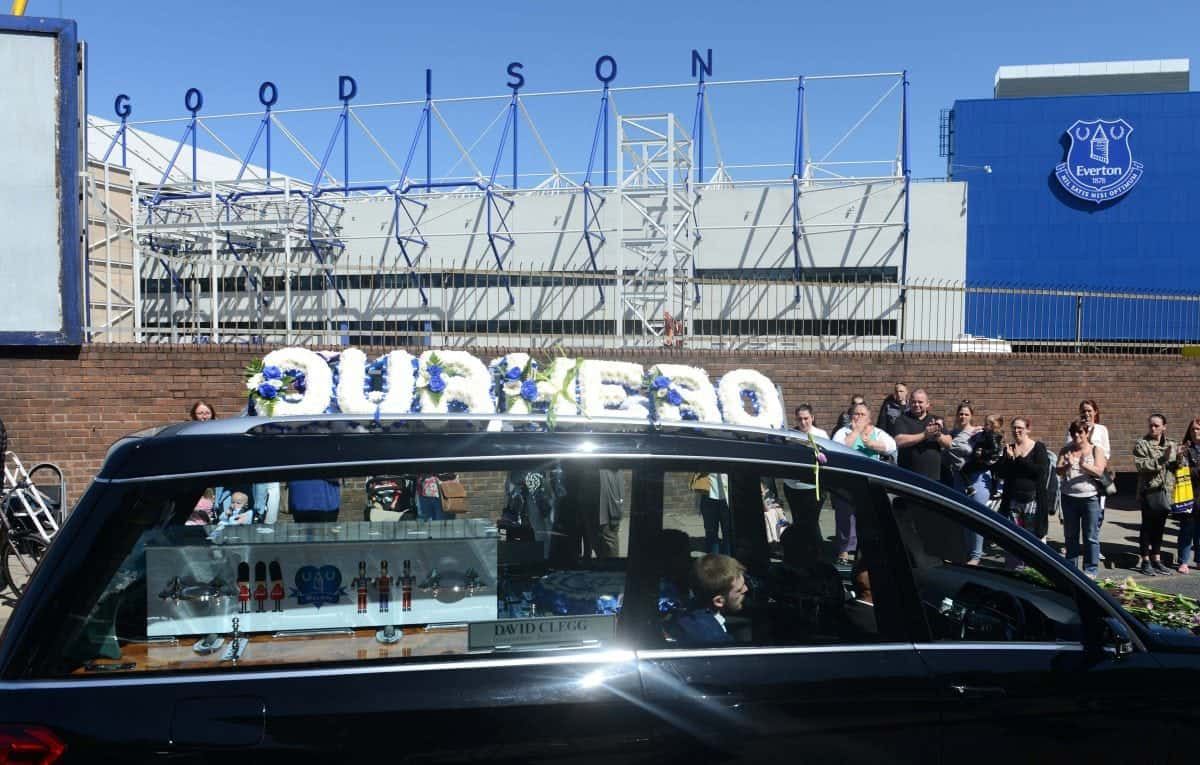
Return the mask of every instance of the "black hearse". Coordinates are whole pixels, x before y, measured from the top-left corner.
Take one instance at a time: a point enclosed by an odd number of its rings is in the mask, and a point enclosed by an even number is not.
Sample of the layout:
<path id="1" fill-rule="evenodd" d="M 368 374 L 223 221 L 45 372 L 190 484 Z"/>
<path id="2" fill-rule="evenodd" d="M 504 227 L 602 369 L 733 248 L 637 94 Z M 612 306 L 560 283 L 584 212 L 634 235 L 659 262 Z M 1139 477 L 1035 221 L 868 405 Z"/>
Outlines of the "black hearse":
<path id="1" fill-rule="evenodd" d="M 894 466 L 863 458 L 824 440 L 816 447 L 794 433 L 714 424 L 647 425 L 644 421 L 561 418 L 553 429 L 523 416 L 416 415 L 399 418 L 247 418 L 167 426 L 117 442 L 42 563 L 7 626 L 0 652 L 0 736 L 11 751 L 45 755 L 41 761 L 259 761 L 280 753 L 291 762 L 309 752 L 344 762 L 359 752 L 405 762 L 647 762 L 698 760 L 854 762 L 1079 761 L 1088 752 L 1122 761 L 1163 761 L 1187 750 L 1199 653 L 1189 636 L 1153 632 L 1037 540 L 966 498 Z M 717 641 L 678 628 L 694 613 L 714 610 L 688 580 L 699 559 L 714 550 L 744 567 L 745 599 L 722 615 Z M 983 565 L 966 565 L 969 539 L 984 536 Z M 838 523 L 850 561 L 837 557 Z M 852 519 L 857 543 L 843 534 Z"/>

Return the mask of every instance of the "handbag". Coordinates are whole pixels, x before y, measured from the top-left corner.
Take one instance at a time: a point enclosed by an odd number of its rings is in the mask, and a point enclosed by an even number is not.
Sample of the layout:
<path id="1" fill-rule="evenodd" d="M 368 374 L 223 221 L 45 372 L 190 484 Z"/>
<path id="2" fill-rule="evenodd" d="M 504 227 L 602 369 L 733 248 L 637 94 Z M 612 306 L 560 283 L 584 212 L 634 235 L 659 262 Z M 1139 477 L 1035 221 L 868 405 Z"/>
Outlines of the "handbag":
<path id="1" fill-rule="evenodd" d="M 708 494 L 711 489 L 711 480 L 708 473 L 697 473 L 692 476 L 689 485 L 691 490 Z"/>
<path id="2" fill-rule="evenodd" d="M 441 480 L 440 489 L 442 501 L 442 510 L 447 513 L 460 514 L 468 512 L 467 490 L 460 480 L 456 478 L 449 480 Z"/>
<path id="3" fill-rule="evenodd" d="M 1110 496 L 1117 494 L 1117 487 L 1115 481 L 1115 473 L 1111 470 L 1106 468 L 1099 477 L 1095 479 L 1097 484 L 1103 491 L 1105 495 Z"/>
<path id="4" fill-rule="evenodd" d="M 1182 465 L 1174 471 L 1176 480 L 1172 496 L 1171 514 L 1186 514 L 1192 511 L 1194 504 L 1194 490 L 1192 484 L 1189 466 Z"/>

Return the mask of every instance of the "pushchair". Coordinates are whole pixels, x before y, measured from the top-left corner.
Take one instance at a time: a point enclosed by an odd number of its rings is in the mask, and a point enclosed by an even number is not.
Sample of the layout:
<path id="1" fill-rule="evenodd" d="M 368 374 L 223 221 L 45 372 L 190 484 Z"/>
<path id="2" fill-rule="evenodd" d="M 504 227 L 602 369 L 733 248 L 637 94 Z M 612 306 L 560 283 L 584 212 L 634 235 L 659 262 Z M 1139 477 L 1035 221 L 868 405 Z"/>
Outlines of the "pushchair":
<path id="1" fill-rule="evenodd" d="M 373 476 L 367 480 L 365 486 L 366 502 L 365 519 L 369 521 L 413 521 L 417 519 L 415 481 L 414 475 L 389 476 Z"/>

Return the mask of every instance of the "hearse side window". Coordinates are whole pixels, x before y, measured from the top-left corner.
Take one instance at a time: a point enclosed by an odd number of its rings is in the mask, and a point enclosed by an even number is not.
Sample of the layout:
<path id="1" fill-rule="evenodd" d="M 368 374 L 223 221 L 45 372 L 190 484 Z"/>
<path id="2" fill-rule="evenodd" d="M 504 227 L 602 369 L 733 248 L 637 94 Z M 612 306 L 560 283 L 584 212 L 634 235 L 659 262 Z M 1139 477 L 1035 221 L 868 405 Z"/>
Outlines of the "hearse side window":
<path id="1" fill-rule="evenodd" d="M 886 581 L 884 553 L 867 484 L 863 479 L 822 471 L 819 483 L 810 469 L 768 473 L 732 466 L 697 464 L 693 470 L 665 473 L 662 520 L 657 559 L 660 563 L 659 617 L 662 647 L 694 648 L 727 645 L 770 646 L 876 643 L 891 637 L 896 599 Z M 742 571 L 732 584 L 717 580 Z"/>
<path id="2" fill-rule="evenodd" d="M 514 464 L 504 471 L 380 472 L 358 475 L 254 476 L 122 486 L 123 498 L 88 559 L 92 575 L 77 577 L 63 602 L 70 604 L 50 633 L 62 635 L 62 644 L 41 659 L 37 675 L 106 675 L 174 670 L 233 671 L 237 669 L 344 661 L 398 660 L 559 649 L 595 649 L 613 644 L 625 589 L 630 471 L 618 465 L 552 461 Z"/>
<path id="3" fill-rule="evenodd" d="M 964 516 L 928 500 L 891 490 L 887 493 L 931 635 L 936 641 L 1029 642 L 1078 642 L 1082 640 L 1082 619 L 1075 588 L 1067 579 L 1007 538 Z"/>

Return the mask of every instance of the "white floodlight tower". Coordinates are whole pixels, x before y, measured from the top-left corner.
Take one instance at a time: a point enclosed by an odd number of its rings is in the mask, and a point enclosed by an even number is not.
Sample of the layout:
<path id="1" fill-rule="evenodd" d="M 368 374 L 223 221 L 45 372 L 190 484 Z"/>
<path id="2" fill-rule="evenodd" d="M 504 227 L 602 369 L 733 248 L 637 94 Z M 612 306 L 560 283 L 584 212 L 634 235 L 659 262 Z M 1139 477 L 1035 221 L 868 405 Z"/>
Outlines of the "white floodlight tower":
<path id="1" fill-rule="evenodd" d="M 616 301 L 616 335 L 624 338 L 626 316 L 630 314 L 640 323 L 640 333 L 651 343 L 666 332 L 666 313 L 686 324 L 690 322 L 690 301 L 685 293 L 687 280 L 692 274 L 695 254 L 695 196 L 693 192 L 693 141 L 671 113 L 620 117 L 618 123 L 617 195 L 618 199 Z"/>

